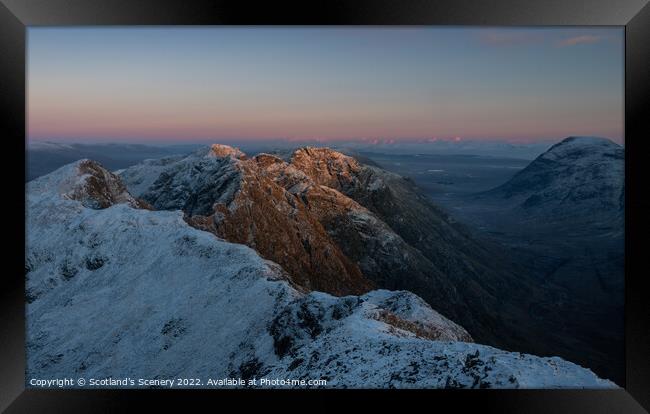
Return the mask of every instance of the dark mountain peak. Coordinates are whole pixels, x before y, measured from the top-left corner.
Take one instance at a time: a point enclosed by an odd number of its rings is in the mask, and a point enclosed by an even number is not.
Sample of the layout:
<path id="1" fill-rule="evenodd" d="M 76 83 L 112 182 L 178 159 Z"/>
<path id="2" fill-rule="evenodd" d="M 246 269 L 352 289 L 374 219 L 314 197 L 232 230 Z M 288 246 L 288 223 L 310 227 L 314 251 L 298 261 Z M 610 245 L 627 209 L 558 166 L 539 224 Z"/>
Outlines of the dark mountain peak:
<path id="1" fill-rule="evenodd" d="M 616 143 L 606 138 L 596 137 L 573 136 L 565 139 L 554 145 L 538 157 L 538 159 L 564 161 L 575 161 L 576 159 L 591 156 L 599 156 L 602 154 L 609 154 L 614 156 L 623 154 L 623 147 Z"/>
<path id="2" fill-rule="evenodd" d="M 522 208 L 530 213 L 541 214 L 550 219 L 566 219 L 576 216 L 588 217 L 613 213 L 617 218 L 623 210 L 624 174 L 624 148 L 608 139 L 595 137 L 568 137 L 550 148 L 504 184 L 483 194 L 485 196 L 508 201 L 509 207 Z"/>

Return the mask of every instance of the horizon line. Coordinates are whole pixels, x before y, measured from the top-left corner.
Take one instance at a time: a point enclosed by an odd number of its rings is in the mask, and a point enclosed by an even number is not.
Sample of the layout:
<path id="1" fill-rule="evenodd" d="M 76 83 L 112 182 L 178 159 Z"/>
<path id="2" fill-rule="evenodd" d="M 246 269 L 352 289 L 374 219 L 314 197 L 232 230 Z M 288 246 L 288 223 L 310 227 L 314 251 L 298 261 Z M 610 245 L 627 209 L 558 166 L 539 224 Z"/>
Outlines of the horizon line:
<path id="1" fill-rule="evenodd" d="M 148 137 L 136 138 L 110 137 L 89 139 L 85 137 L 26 137 L 26 145 L 32 142 L 74 144 L 107 144 L 111 143 L 126 144 L 156 145 L 185 144 L 189 145 L 227 142 L 256 143 L 271 143 L 275 142 L 286 143 L 301 143 L 310 142 L 322 144 L 333 143 L 355 143 L 371 145 L 427 144 L 446 143 L 478 143 L 482 142 L 489 143 L 499 142 L 513 144 L 526 145 L 542 144 L 560 141 L 570 137 L 595 137 L 607 139 L 622 145 L 625 141 L 624 137 L 616 138 L 605 135 L 568 134 L 557 137 L 548 137 L 528 139 L 524 138 L 502 138 L 484 137 L 480 138 L 472 137 L 465 138 L 461 137 L 425 137 L 373 138 L 354 137 L 346 138 L 323 138 L 319 137 L 307 138 L 265 137 L 222 137 L 189 139 L 185 138 L 154 138 Z"/>

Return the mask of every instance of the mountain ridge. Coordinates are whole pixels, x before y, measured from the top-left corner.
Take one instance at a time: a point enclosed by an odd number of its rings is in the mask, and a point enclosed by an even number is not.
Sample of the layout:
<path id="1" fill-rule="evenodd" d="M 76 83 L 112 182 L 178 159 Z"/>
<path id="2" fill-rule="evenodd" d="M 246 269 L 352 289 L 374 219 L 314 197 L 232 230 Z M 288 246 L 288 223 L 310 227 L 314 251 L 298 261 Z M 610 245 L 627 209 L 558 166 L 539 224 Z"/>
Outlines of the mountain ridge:
<path id="1" fill-rule="evenodd" d="M 392 387 L 511 388 L 577 387 L 612 388 L 615 384 L 598 378 L 589 370 L 558 358 L 543 358 L 504 351 L 470 342 L 463 328 L 444 318 L 411 292 L 372 291 L 362 296 L 336 297 L 295 287 L 279 265 L 265 260 L 247 246 L 230 243 L 188 225 L 179 211 L 152 211 L 134 204 L 126 197 L 111 199 L 109 203 L 100 202 L 113 186 L 114 176 L 97 164 L 84 161 L 67 166 L 27 184 L 27 259 L 25 267 L 27 283 L 27 378 L 38 376 L 104 378 L 179 378 L 250 377 L 327 379 L 331 387 L 388 388 Z M 94 188 L 82 187 L 88 168 L 99 173 Z M 67 196 L 69 186 L 89 190 L 77 197 Z"/>
<path id="2" fill-rule="evenodd" d="M 120 174 L 130 188 L 139 190 L 137 195 L 158 209 L 183 209 L 188 223 L 234 242 L 246 244 L 254 248 L 264 257 L 280 264 L 301 285 L 337 295 L 344 293 L 335 286 L 346 283 L 336 270 L 330 272 L 331 283 L 323 284 L 323 273 L 318 264 L 310 274 L 303 269 L 310 269 L 296 260 L 308 256 L 307 245 L 276 236 L 280 230 L 309 220 L 317 222 L 325 232 L 319 241 L 335 247 L 360 271 L 361 278 L 381 288 L 412 290 L 452 320 L 459 320 L 474 337 L 496 345 L 502 336 L 495 333 L 510 323 L 511 348 L 526 339 L 516 326 L 530 319 L 525 311 L 511 297 L 538 297 L 532 282 L 519 275 L 516 268 L 510 267 L 507 255 L 476 240 L 462 227 L 420 193 L 411 181 L 375 167 L 362 165 L 353 158 L 327 148 L 301 147 L 284 159 L 266 153 L 248 159 L 235 149 L 218 146 L 224 157 L 216 157 L 208 150 L 201 151 L 158 169 L 147 163 L 126 169 Z M 213 177 L 210 190 L 198 183 L 195 172 L 196 168 Z M 300 224 L 296 230 L 299 239 L 304 239 L 319 225 Z M 251 208 L 270 203 L 275 205 L 263 214 L 251 213 Z M 233 186 L 222 186 L 220 180 L 231 173 L 238 179 Z M 146 189 L 138 185 L 143 181 L 154 183 Z M 196 210 L 194 200 L 203 200 L 201 209 Z M 153 172 L 158 178 L 142 178 Z M 256 231 L 260 223 L 265 231 Z M 278 207 L 283 214 L 273 214 Z M 236 193 L 239 201 L 234 203 Z"/>

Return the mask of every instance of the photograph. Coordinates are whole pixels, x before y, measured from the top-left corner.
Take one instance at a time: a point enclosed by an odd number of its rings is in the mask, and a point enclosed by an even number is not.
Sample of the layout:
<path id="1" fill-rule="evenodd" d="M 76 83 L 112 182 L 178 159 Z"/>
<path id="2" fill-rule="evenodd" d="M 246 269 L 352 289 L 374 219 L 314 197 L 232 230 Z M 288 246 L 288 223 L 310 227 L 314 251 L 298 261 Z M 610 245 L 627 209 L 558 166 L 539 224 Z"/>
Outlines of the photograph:
<path id="1" fill-rule="evenodd" d="M 625 296 L 625 26 L 121 26 L 62 26 L 27 26 L 25 56 L 25 389 L 620 389 L 626 387 Z"/>

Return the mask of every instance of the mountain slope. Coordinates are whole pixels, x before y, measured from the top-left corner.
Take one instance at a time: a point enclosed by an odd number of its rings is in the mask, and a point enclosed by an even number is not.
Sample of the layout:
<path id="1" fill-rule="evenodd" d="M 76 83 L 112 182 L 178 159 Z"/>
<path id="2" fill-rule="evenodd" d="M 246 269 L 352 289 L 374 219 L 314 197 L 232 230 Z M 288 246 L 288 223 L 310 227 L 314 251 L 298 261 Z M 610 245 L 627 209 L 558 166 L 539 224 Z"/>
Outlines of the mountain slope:
<path id="1" fill-rule="evenodd" d="M 197 378 L 224 378 L 228 376 L 309 379 L 329 379 L 329 387 L 587 387 L 591 388 L 614 387 L 613 383 L 597 378 L 591 371 L 557 358 L 540 358 L 461 341 L 470 340 L 463 328 L 441 316 L 415 295 L 407 292 L 372 291 L 362 296 L 333 297 L 323 293 L 307 293 L 293 286 L 287 274 L 277 265 L 263 259 L 248 247 L 223 241 L 211 234 L 189 227 L 179 211 L 152 211 L 140 208 L 126 192 L 103 203 L 120 185 L 119 179 L 95 163 L 86 160 L 63 167 L 27 184 L 27 247 L 25 268 L 27 281 L 27 378 Z M 92 170 L 93 186 L 85 185 Z"/>
<path id="2" fill-rule="evenodd" d="M 264 153 L 253 158 L 267 175 L 304 203 L 308 212 L 321 223 L 346 256 L 358 264 L 365 277 L 377 285 L 389 289 L 403 289 L 422 292 L 434 289 L 450 301 L 454 295 L 453 288 L 443 273 L 417 249 L 413 248 L 372 212 L 332 187 L 318 183 L 309 175 L 299 169 L 292 163 L 288 163 L 276 157 Z"/>
<path id="3" fill-rule="evenodd" d="M 545 277 L 571 289 L 576 295 L 608 304 L 616 303 L 622 307 L 624 239 L 624 196 L 625 190 L 624 149 L 610 140 L 590 137 L 570 137 L 553 146 L 510 180 L 497 188 L 477 196 L 476 201 L 494 210 L 492 227 L 498 226 L 506 233 L 517 239 L 523 248 L 539 251 L 561 260 Z"/>
<path id="4" fill-rule="evenodd" d="M 608 220 L 615 220 L 620 228 L 624 207 L 624 148 L 607 139 L 591 137 L 569 137 L 560 142 L 541 155 L 506 183 L 486 193 L 485 198 L 501 199 L 512 208 L 516 208 L 529 215 L 554 221 L 577 220 L 583 221 Z"/>

